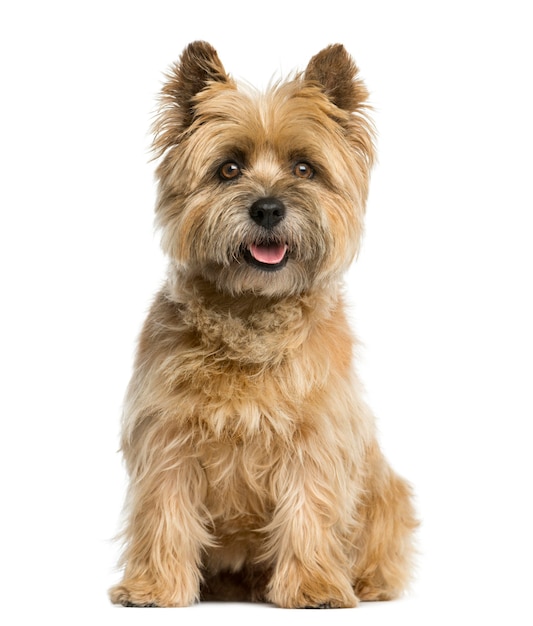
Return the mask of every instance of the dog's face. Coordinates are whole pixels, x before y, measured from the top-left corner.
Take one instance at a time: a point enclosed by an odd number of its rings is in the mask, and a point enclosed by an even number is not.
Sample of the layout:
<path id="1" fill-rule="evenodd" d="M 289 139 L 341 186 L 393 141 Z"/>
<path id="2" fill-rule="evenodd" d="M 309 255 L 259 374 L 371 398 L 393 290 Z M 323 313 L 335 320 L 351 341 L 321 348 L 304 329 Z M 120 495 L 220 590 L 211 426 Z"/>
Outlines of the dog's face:
<path id="1" fill-rule="evenodd" d="M 250 292 L 268 296 L 286 296 L 318 287 L 347 268 L 358 249 L 373 153 L 372 136 L 364 105 L 368 93 L 356 77 L 357 69 L 342 46 L 331 46 L 312 58 L 304 74 L 270 88 L 265 95 L 239 88 L 226 73 L 213 47 L 199 41 L 189 46 L 170 74 L 163 90 L 161 111 L 155 126 L 155 152 L 162 157 L 157 173 L 160 182 L 156 221 L 162 229 L 162 248 L 181 269 L 209 280 L 220 290 L 237 295 Z"/>

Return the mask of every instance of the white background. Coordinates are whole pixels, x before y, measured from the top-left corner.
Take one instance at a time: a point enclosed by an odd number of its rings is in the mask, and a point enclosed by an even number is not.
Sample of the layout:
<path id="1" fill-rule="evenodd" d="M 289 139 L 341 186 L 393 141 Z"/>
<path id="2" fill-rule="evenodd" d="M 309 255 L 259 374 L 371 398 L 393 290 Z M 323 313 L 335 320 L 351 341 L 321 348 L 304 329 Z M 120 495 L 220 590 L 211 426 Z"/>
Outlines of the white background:
<path id="1" fill-rule="evenodd" d="M 510 624 L 532 624 L 531 583 L 533 363 L 532 68 L 531 19 L 526 1 L 447 1 L 261 2 L 60 2 L 4 2 L 0 11 L 0 120 L 1 476 L 0 622 L 25 625 L 49 618 L 56 624 L 196 623 L 203 618 L 238 623 L 258 622 L 386 624 L 480 624 L 491 616 Z M 125 488 L 125 476 L 117 450 L 121 401 L 129 376 L 136 337 L 150 301 L 164 275 L 164 264 L 151 223 L 154 200 L 153 164 L 148 162 L 148 130 L 163 72 L 188 42 L 200 38 L 212 42 L 229 72 L 262 88 L 272 76 L 303 68 L 310 57 L 327 44 L 342 41 L 355 58 L 371 92 L 379 135 L 379 163 L 373 175 L 364 248 L 346 283 L 356 330 L 363 343 L 358 367 L 379 422 L 382 446 L 395 468 L 414 484 L 420 519 L 418 575 L 410 595 L 403 600 L 341 611 L 283 611 L 260 605 L 206 604 L 183 610 L 139 611 L 111 607 L 106 590 L 117 579 L 115 535 Z"/>

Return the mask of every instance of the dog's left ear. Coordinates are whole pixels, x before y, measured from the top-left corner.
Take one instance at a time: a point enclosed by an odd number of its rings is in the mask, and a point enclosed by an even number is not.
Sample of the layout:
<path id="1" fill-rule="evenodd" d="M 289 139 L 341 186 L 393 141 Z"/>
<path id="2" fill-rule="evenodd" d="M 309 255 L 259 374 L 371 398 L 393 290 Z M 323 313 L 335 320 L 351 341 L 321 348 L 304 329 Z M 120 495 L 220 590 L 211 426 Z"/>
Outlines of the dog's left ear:
<path id="1" fill-rule="evenodd" d="M 304 79 L 320 84 L 324 92 L 333 103 L 341 109 L 351 112 L 355 111 L 363 105 L 368 97 L 368 92 L 361 79 L 358 78 L 358 68 L 342 44 L 333 44 L 324 49 L 311 59 L 304 74 Z"/>

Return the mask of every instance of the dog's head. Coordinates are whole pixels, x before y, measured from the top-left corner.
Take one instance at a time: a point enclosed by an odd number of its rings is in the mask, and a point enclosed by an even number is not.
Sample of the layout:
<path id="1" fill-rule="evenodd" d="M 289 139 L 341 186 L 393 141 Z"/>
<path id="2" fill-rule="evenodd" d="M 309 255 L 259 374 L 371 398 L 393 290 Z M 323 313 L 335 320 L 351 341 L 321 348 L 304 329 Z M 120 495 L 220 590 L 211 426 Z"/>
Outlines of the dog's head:
<path id="1" fill-rule="evenodd" d="M 204 41 L 190 44 L 169 74 L 162 92 L 160 111 L 154 127 L 154 151 L 161 160 L 157 170 L 159 190 L 156 212 L 163 248 L 180 270 L 200 276 L 214 284 L 219 290 L 237 295 L 250 292 L 268 296 L 285 296 L 315 288 L 347 269 L 357 251 L 360 239 L 370 171 L 374 155 L 371 124 L 366 115 L 367 93 L 353 61 L 341 45 L 330 46 L 312 58 L 304 72 L 271 87 L 263 95 L 237 85 L 225 71 L 215 50 Z"/>

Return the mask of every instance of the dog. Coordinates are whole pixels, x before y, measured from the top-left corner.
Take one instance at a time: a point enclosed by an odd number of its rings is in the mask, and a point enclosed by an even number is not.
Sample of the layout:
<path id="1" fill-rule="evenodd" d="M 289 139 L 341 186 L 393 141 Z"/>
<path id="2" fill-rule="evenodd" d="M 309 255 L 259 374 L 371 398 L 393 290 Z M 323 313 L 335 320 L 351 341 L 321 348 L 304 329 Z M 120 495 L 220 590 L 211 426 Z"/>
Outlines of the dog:
<path id="1" fill-rule="evenodd" d="M 311 59 L 305 70 L 270 85 L 264 94 L 236 82 L 225 70 L 214 47 L 200 40 L 189 45 L 167 75 L 153 131 L 158 184 L 155 219 L 169 263 L 166 281 L 155 299 L 141 333 L 133 373 L 125 399 L 121 446 L 130 479 L 123 532 L 122 582 L 109 591 L 113 603 L 129 606 L 178 607 L 213 598 L 264 602 L 287 608 L 355 607 L 359 601 L 396 599 L 405 589 L 412 573 L 414 517 L 411 486 L 390 469 L 377 444 L 374 417 L 366 405 L 352 362 L 354 339 L 346 319 L 342 277 L 359 250 L 371 169 L 375 157 L 373 125 L 369 117 L 368 94 L 355 63 L 341 44 L 328 46 Z"/>

